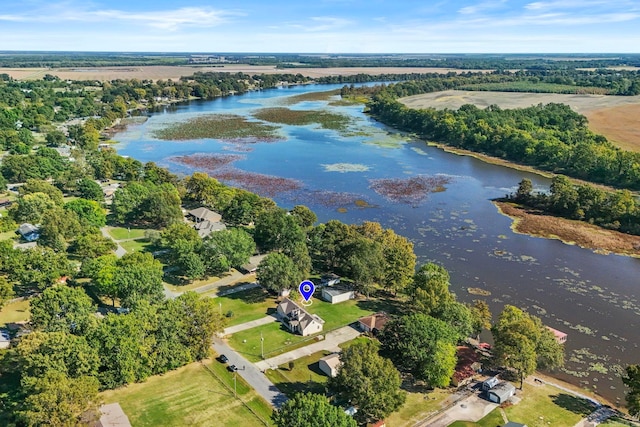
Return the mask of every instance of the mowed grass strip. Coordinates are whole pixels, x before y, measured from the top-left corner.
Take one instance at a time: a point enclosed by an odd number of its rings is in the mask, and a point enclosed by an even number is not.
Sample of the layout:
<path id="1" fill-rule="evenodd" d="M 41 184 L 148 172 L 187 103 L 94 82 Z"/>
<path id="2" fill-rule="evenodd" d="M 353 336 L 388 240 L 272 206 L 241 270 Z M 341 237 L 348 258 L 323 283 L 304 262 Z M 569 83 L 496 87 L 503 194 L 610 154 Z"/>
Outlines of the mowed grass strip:
<path id="1" fill-rule="evenodd" d="M 145 426 L 210 426 L 214 425 L 233 426 L 263 425 L 261 421 L 233 395 L 232 391 L 227 388 L 200 363 L 194 363 L 166 374 L 150 378 L 144 383 L 130 385 L 124 388 L 103 392 L 101 396 L 105 403 L 119 402 L 134 427 Z M 251 401 L 267 422 L 270 415 L 270 408 L 261 400 L 257 401 L 255 393 L 238 377 L 238 394 L 246 401 Z M 206 366 L 213 367 L 219 362 L 205 361 Z"/>
<path id="2" fill-rule="evenodd" d="M 435 389 L 426 393 L 415 391 L 408 391 L 405 403 L 400 409 L 386 418 L 389 426 L 412 426 L 419 421 L 429 416 L 444 407 L 448 401 L 447 398 L 451 395 L 449 390 L 441 389 Z"/>
<path id="3" fill-rule="evenodd" d="M 257 111 L 253 114 L 258 119 L 274 123 L 301 126 L 315 124 L 319 124 L 322 128 L 327 129 L 342 131 L 346 130 L 351 121 L 347 116 L 340 114 L 319 110 L 296 110 L 280 107 L 266 108 Z"/>
<path id="4" fill-rule="evenodd" d="M 206 138 L 227 140 L 246 139 L 251 139 L 267 141 L 274 141 L 282 138 L 277 134 L 277 127 L 260 122 L 250 121 L 245 117 L 236 115 L 223 115 L 209 115 L 197 117 L 182 123 L 176 123 L 154 132 L 154 136 L 159 139 L 166 140 L 189 140 L 202 139 Z"/>
<path id="5" fill-rule="evenodd" d="M 30 320 L 30 304 L 29 300 L 22 300 L 14 303 L 6 304 L 0 311 L 0 328 L 5 328 L 8 324 L 18 322 L 24 322 Z"/>
<path id="6" fill-rule="evenodd" d="M 145 237 L 146 229 L 141 229 L 122 227 L 109 227 L 108 232 L 114 240 L 133 239 L 141 239 Z"/>
<path id="7" fill-rule="evenodd" d="M 518 392 L 521 401 L 516 405 L 504 409 L 509 420 L 523 423 L 530 427 L 538 427 L 551 425 L 557 427 L 570 427 L 575 425 L 580 419 L 589 415 L 595 409 L 585 400 L 574 396 L 549 385 L 532 385 L 525 383 L 523 391 Z"/>

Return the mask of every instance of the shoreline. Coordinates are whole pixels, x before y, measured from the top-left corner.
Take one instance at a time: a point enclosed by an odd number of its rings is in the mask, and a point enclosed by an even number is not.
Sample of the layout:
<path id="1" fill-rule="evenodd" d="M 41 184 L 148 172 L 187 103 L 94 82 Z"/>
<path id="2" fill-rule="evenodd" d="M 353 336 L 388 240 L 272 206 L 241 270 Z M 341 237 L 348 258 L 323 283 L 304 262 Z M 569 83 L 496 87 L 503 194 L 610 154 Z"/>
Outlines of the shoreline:
<path id="1" fill-rule="evenodd" d="M 591 250 L 595 253 L 606 255 L 612 254 L 636 258 L 640 258 L 640 236 L 631 235 L 612 230 L 605 229 L 582 221 L 567 219 L 546 214 L 534 209 L 524 207 L 511 202 L 506 202 L 500 199 L 491 201 L 497 208 L 499 213 L 512 219 L 511 230 L 516 233 L 542 238 L 559 240 L 565 244 L 578 246 L 582 248 Z"/>

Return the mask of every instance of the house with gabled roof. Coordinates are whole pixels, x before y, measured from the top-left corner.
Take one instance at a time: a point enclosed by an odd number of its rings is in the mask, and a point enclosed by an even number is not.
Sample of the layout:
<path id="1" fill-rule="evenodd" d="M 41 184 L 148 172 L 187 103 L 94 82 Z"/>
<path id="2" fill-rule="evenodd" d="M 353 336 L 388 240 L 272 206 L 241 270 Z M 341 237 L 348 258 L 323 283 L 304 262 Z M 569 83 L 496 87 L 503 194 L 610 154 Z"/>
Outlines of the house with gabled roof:
<path id="1" fill-rule="evenodd" d="M 221 215 L 204 207 L 199 207 L 199 208 L 189 211 L 187 215 L 191 217 L 194 222 L 198 223 L 206 221 L 215 222 L 215 223 L 220 222 L 222 218 Z"/>
<path id="2" fill-rule="evenodd" d="M 285 326 L 292 332 L 305 336 L 317 333 L 322 331 L 325 321 L 315 314 L 310 314 L 296 303 L 288 298 L 284 298 L 278 306 L 276 311 L 277 315 Z"/>
<path id="3" fill-rule="evenodd" d="M 358 320 L 358 325 L 360 329 L 364 332 L 369 332 L 375 335 L 382 330 L 385 325 L 390 319 L 389 315 L 384 312 L 379 312 L 368 316 L 363 317 Z"/>

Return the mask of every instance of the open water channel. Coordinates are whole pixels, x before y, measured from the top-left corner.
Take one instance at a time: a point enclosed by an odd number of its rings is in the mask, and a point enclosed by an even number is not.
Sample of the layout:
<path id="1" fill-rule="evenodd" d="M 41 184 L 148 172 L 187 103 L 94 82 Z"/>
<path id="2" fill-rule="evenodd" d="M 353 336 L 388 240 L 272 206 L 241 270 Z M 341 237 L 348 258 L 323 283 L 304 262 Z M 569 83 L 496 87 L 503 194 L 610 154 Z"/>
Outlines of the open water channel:
<path id="1" fill-rule="evenodd" d="M 451 274 L 451 288 L 462 301 L 484 298 L 490 305 L 495 318 L 505 304 L 516 305 L 542 318 L 545 324 L 568 333 L 565 369 L 552 375 L 597 392 L 613 401 L 624 398 L 620 372 L 628 363 L 640 363 L 640 303 L 638 299 L 640 260 L 616 255 L 603 255 L 558 241 L 517 234 L 510 229 L 511 220 L 500 214 L 490 200 L 514 191 L 522 177 L 529 177 L 537 188 L 547 188 L 550 182 L 544 177 L 485 163 L 470 157 L 451 154 L 406 137 L 376 122 L 363 113 L 363 106 L 329 106 L 327 101 L 303 101 L 288 105 L 284 98 L 308 92 L 335 89 L 339 86 L 311 86 L 307 85 L 253 92 L 242 95 L 167 107 L 163 111 L 151 114 L 145 123 L 130 126 L 116 136 L 118 153 L 144 161 L 153 161 L 177 173 L 189 174 L 197 170 L 223 175 L 231 185 L 241 186 L 274 199 L 282 207 L 290 208 L 297 204 L 305 204 L 315 211 L 321 223 L 334 218 L 349 223 L 375 220 L 412 240 L 420 263 L 434 261 L 444 266 Z M 209 139 L 182 141 L 159 140 L 153 135 L 156 130 L 203 115 L 230 114 L 249 117 L 264 107 L 284 106 L 296 110 L 327 110 L 349 116 L 350 123 L 346 131 L 325 130 L 318 125 L 297 126 L 279 125 L 279 141 L 247 143 Z M 403 180 L 417 178 L 442 184 L 439 190 L 417 198 L 393 199 L 379 192 L 380 179 Z M 192 167 L 176 161 L 176 156 L 190 156 L 196 154 L 234 161 L 222 168 Z M 467 288 L 480 288 L 491 293 L 484 297 L 469 294 Z M 287 179 L 259 186 L 275 176 Z"/>

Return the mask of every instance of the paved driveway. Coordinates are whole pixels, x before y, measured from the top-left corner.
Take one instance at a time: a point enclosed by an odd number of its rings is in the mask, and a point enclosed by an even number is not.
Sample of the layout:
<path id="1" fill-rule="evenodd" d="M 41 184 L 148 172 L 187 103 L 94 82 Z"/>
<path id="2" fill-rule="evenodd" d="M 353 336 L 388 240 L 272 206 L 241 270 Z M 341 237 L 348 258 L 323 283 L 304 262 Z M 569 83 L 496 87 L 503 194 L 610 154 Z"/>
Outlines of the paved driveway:
<path id="1" fill-rule="evenodd" d="M 475 422 L 481 419 L 498 406 L 498 404 L 492 403 L 479 397 L 477 392 L 458 401 L 452 406 L 443 412 L 430 418 L 426 419 L 415 425 L 415 427 L 446 427 L 456 421 L 471 421 Z"/>
<path id="2" fill-rule="evenodd" d="M 361 332 L 350 326 L 346 326 L 330 332 L 325 335 L 325 339 L 274 357 L 266 360 L 257 362 L 256 367 L 262 371 L 269 369 L 275 369 L 280 365 L 312 354 L 323 350 L 332 351 L 340 351 L 338 345 L 351 340 L 359 336 Z"/>
<path id="3" fill-rule="evenodd" d="M 219 354 L 223 354 L 227 356 L 229 365 L 236 365 L 238 369 L 237 373 L 269 403 L 278 409 L 288 398 L 278 390 L 276 386 L 253 364 L 248 361 L 228 346 L 220 338 L 214 338 L 213 343 L 214 350 Z"/>

